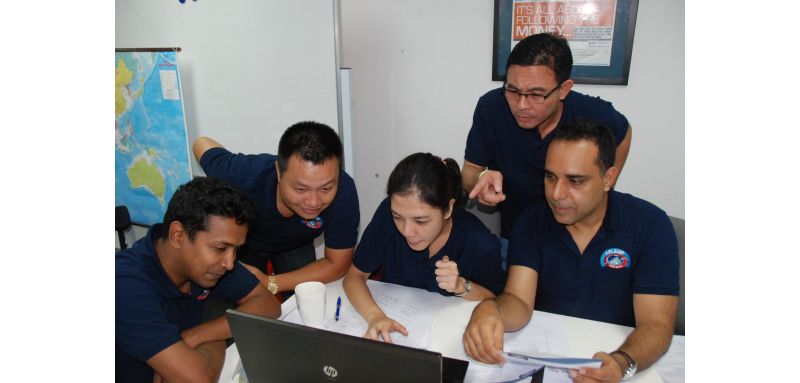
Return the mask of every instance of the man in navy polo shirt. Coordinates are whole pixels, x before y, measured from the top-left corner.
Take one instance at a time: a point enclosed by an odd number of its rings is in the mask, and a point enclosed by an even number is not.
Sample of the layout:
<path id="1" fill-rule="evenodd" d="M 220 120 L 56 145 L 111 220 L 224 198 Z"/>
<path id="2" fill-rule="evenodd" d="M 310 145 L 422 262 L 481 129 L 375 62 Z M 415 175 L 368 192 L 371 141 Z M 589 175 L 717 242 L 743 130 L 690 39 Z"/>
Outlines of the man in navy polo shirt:
<path id="1" fill-rule="evenodd" d="M 255 218 L 254 208 L 242 193 L 219 180 L 201 177 L 179 187 L 167 207 L 163 223 L 153 225 L 146 236 L 129 248 L 116 254 L 115 337 L 116 382 L 153 382 L 168 381 L 217 382 L 225 358 L 225 340 L 232 335 L 226 319 L 222 317 L 200 324 L 207 298 L 216 297 L 237 304 L 240 311 L 275 318 L 280 315 L 280 304 L 245 267 L 236 261 L 236 251 L 244 242 L 248 227 Z"/>
<path id="2" fill-rule="evenodd" d="M 258 214 L 258 221 L 248 233 L 247 240 L 239 255 L 241 261 L 256 268 L 250 268 L 273 294 L 292 291 L 298 283 L 309 281 L 319 281 L 326 283 L 341 278 L 350 266 L 356 241 L 360 214 L 354 180 L 341 169 L 343 151 L 341 142 L 335 131 L 326 125 L 314 122 L 300 122 L 288 128 L 281 137 L 277 156 L 270 154 L 249 155 L 232 153 L 209 137 L 199 137 L 193 144 L 193 154 L 207 174 L 225 180 L 245 193 L 255 204 Z M 313 240 L 324 233 L 325 244 L 324 258 L 316 260 Z M 276 275 L 267 275 L 267 259 L 271 260 Z"/>
<path id="3" fill-rule="evenodd" d="M 470 198 L 478 198 L 481 203 L 493 206 L 500 203 L 501 217 L 501 236 L 505 246 L 517 217 L 524 208 L 538 201 L 544 201 L 542 180 L 545 156 L 551 133 L 556 127 L 578 119 L 595 121 L 610 127 L 616 140 L 615 165 L 620 173 L 630 150 L 632 130 L 627 119 L 607 101 L 572 91 L 573 82 L 570 78 L 573 60 L 570 48 L 564 38 L 551 34 L 536 34 L 523 39 L 512 50 L 507 61 L 506 80 L 503 87 L 488 92 L 480 98 L 474 111 L 473 122 L 467 139 L 462 177 L 462 183 Z"/>
<path id="4" fill-rule="evenodd" d="M 575 382 L 617 381 L 653 364 L 669 347 L 674 327 L 679 291 L 679 260 L 677 239 L 669 218 L 663 210 L 641 199 L 611 190 L 619 171 L 614 165 L 614 141 L 610 130 L 603 125 L 579 122 L 557 128 L 548 149 L 544 173 L 544 185 L 546 201 L 529 207 L 521 214 L 512 231 L 509 252 L 509 274 L 504 292 L 495 299 L 486 300 L 476 307 L 464 335 L 465 352 L 477 360 L 488 363 L 502 363 L 503 331 L 517 331 L 529 322 L 533 309 L 635 327 L 624 343 L 610 354 L 599 352 L 594 355 L 604 361 L 599 369 L 584 368 L 569 371 Z"/>

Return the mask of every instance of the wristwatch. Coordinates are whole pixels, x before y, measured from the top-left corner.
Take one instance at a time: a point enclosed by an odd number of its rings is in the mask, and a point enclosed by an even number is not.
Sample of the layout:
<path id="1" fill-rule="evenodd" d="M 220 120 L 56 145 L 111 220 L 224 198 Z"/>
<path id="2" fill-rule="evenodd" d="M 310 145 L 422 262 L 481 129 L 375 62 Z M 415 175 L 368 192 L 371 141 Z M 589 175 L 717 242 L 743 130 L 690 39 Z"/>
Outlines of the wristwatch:
<path id="1" fill-rule="evenodd" d="M 621 381 L 627 381 L 631 379 L 637 371 L 637 363 L 626 351 L 618 350 L 611 353 L 612 354 L 618 354 L 622 356 L 626 360 L 627 366 L 623 371 L 623 375 Z"/>
<path id="2" fill-rule="evenodd" d="M 462 297 L 469 293 L 471 290 L 471 281 L 470 281 L 465 278 L 464 277 L 465 283 L 464 281 L 464 286 L 465 288 L 463 292 L 459 294 L 455 294 L 454 296 L 458 297 Z"/>
<path id="3" fill-rule="evenodd" d="M 266 286 L 269 292 L 273 294 L 273 295 L 277 294 L 278 290 L 278 287 L 276 278 L 274 274 L 270 274 L 268 277 L 268 282 Z"/>

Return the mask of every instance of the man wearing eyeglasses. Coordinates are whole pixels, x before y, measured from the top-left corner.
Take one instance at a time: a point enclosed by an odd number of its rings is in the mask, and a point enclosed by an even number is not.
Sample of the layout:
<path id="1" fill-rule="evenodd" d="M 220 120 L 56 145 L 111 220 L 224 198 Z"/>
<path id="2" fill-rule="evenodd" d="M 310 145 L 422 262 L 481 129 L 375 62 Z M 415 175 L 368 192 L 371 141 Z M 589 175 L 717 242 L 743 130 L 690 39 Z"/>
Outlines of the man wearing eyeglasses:
<path id="1" fill-rule="evenodd" d="M 513 223 L 524 208 L 535 202 L 544 200 L 544 159 L 550 139 L 549 134 L 557 127 L 572 121 L 583 120 L 604 124 L 612 130 L 617 144 L 615 163 L 620 172 L 627 157 L 631 143 L 631 128 L 626 118 L 607 101 L 572 91 L 573 81 L 569 79 L 572 67 L 572 55 L 566 39 L 552 34 L 536 34 L 525 38 L 516 45 L 509 56 L 506 71 L 506 81 L 502 87 L 489 92 L 480 98 L 474 112 L 473 121 L 467 140 L 462 178 L 463 187 L 470 192 L 469 197 L 478 199 L 483 204 L 492 206 L 500 204 L 501 214 L 501 239 L 509 238 Z M 505 249 L 508 241 L 503 240 Z"/>

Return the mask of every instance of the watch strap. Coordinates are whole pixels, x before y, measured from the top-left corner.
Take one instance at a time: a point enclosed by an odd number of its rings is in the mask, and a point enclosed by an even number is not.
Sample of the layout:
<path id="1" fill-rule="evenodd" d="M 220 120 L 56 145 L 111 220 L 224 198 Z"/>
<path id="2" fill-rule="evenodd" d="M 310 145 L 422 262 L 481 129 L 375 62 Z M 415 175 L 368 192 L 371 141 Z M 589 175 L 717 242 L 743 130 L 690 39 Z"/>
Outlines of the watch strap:
<path id="1" fill-rule="evenodd" d="M 457 297 L 462 297 L 469 293 L 471 290 L 471 281 L 465 278 L 464 277 L 465 282 L 464 283 L 464 291 L 461 293 L 453 295 Z"/>
<path id="2" fill-rule="evenodd" d="M 637 370 L 637 363 L 630 354 L 622 350 L 616 350 L 610 354 L 618 354 L 622 356 L 625 360 L 627 364 L 627 367 L 623 369 L 623 375 L 621 380 L 624 381 L 631 379 Z"/>

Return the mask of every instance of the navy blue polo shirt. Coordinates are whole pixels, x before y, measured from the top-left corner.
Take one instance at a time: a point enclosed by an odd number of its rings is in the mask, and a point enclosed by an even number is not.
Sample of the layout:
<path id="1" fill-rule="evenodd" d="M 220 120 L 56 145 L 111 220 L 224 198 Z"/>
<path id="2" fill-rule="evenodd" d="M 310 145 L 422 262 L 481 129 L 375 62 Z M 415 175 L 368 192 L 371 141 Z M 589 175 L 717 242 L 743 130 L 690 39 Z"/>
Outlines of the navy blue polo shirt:
<path id="1" fill-rule="evenodd" d="M 467 140 L 465 152 L 465 159 L 475 164 L 499 171 L 503 174 L 503 189 L 506 199 L 500 206 L 501 212 L 501 235 L 506 238 L 510 236 L 512 227 L 521 211 L 532 203 L 544 200 L 543 172 L 547 147 L 553 136 L 549 133 L 543 140 L 538 129 L 523 129 L 519 127 L 511 112 L 501 87 L 490 91 L 480 98 L 474 112 L 473 121 Z M 618 145 L 625 138 L 629 124 L 625 116 L 614 109 L 612 104 L 597 97 L 588 96 L 571 90 L 563 102 L 563 110 L 558 126 L 580 119 L 601 123 L 609 127 L 614 135 Z"/>
<path id="2" fill-rule="evenodd" d="M 452 217 L 452 228 L 448 239 L 440 251 L 431 257 L 428 249 L 417 251 L 411 249 L 394 224 L 390 206 L 390 199 L 386 198 L 380 204 L 365 231 L 355 252 L 353 263 L 360 271 L 370 273 L 383 266 L 381 281 L 428 290 L 448 296 L 453 294 L 439 288 L 435 273 L 435 263 L 446 255 L 453 261 L 457 262 L 459 274 L 465 278 L 486 288 L 496 294 L 500 293 L 505 285 L 506 275 L 501 268 L 500 259 L 500 244 L 498 238 L 489 231 L 475 216 L 461 208 L 455 208 Z"/>
<path id="3" fill-rule="evenodd" d="M 633 294 L 679 295 L 679 258 L 677 238 L 673 227 L 665 212 L 647 201 L 612 190 L 609 194 L 607 211 L 602 225 L 582 255 L 565 226 L 556 221 L 549 206 L 545 202 L 528 207 L 520 216 L 513 229 L 509 247 L 509 266 L 518 265 L 529 267 L 538 272 L 535 309 L 565 315 L 635 327 L 633 304 Z"/>
<path id="4" fill-rule="evenodd" d="M 239 153 L 235 154 L 221 147 L 209 149 L 201 158 L 200 164 L 208 176 L 223 180 L 238 188 L 250 198 L 257 210 L 259 219 L 248 231 L 246 246 L 258 252 L 273 254 L 288 251 L 308 244 L 324 232 L 325 236 L 325 246 L 334 249 L 346 249 L 354 247 L 357 239 L 360 214 L 356 189 L 353 179 L 344 171 L 340 169 L 338 188 L 334 199 L 315 221 L 307 221 L 296 215 L 287 218 L 281 215 L 276 206 L 277 178 L 275 167 L 277 156 L 269 154 L 248 155 Z"/>
<path id="5" fill-rule="evenodd" d="M 253 290 L 260 282 L 237 261 L 232 270 L 219 279 L 217 285 L 210 290 L 191 283 L 191 294 L 186 294 L 180 291 L 168 277 L 156 254 L 154 243 L 160 237 L 163 224 L 156 224 L 151 227 L 146 237 L 139 240 L 130 248 L 117 253 L 115 260 L 116 269 L 115 282 L 115 340 L 116 382 L 152 382 L 154 371 L 145 361 L 180 340 L 181 331 L 200 325 L 206 298 L 215 297 L 231 302 L 238 302 Z"/>

